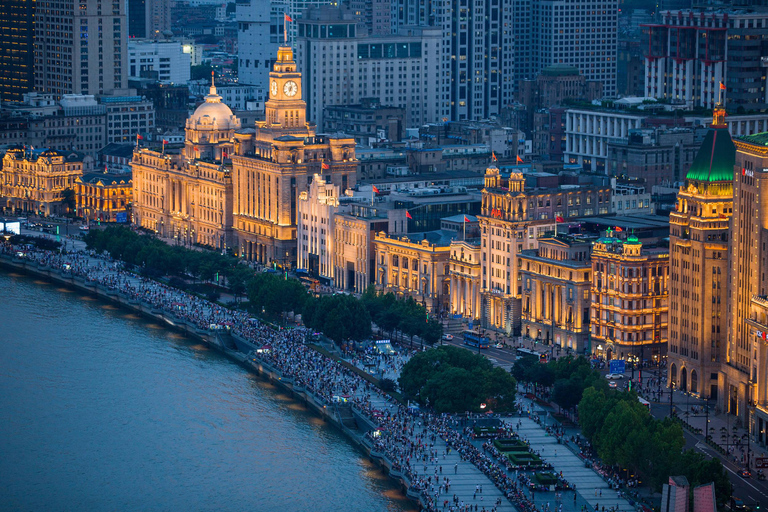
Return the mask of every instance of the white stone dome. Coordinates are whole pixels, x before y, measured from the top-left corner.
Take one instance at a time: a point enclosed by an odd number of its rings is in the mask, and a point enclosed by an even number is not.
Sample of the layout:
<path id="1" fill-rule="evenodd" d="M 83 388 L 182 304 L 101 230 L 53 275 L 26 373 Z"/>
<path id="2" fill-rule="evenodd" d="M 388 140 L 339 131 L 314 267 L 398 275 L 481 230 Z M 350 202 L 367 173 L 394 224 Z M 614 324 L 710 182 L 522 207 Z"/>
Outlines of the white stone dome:
<path id="1" fill-rule="evenodd" d="M 199 106 L 192 115 L 187 120 L 186 128 L 200 130 L 235 130 L 241 128 L 240 120 L 234 115 L 229 107 L 221 101 L 221 96 L 217 95 L 215 86 L 211 85 L 210 92 L 205 98 L 205 102 Z"/>

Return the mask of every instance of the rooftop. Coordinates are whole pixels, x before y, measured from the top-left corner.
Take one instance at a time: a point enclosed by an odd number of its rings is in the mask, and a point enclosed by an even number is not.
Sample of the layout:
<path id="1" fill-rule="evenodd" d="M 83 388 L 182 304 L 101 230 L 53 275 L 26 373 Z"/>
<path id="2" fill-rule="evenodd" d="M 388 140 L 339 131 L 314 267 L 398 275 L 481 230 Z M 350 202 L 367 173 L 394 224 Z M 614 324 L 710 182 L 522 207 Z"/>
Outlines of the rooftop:
<path id="1" fill-rule="evenodd" d="M 721 181 L 731 181 L 733 177 L 733 170 L 735 163 L 736 150 L 727 128 L 727 126 L 710 128 L 686 176 L 687 180 L 712 182 Z"/>
<path id="2" fill-rule="evenodd" d="M 768 146 L 768 132 L 764 132 L 746 136 L 740 137 L 739 140 L 755 145 Z"/>

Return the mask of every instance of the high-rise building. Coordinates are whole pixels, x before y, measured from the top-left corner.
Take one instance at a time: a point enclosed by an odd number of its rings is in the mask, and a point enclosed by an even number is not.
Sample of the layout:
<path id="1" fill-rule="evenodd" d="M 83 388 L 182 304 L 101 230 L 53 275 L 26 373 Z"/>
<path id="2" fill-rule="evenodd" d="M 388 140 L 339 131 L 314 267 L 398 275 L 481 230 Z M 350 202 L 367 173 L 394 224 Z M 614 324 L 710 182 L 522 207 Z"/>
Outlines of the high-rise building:
<path id="1" fill-rule="evenodd" d="M 764 62 L 764 56 L 768 54 L 768 9 L 731 10 L 718 8 L 710 11 L 661 11 L 661 23 L 645 25 L 648 35 L 645 59 L 645 96 L 678 102 L 689 107 L 713 108 L 720 99 L 720 83 L 725 84 L 728 105 L 734 109 L 742 107 L 746 110 L 765 110 L 768 106 L 768 69 Z"/>
<path id="2" fill-rule="evenodd" d="M 370 37 L 360 30 L 357 19 L 351 11 L 327 7 L 308 10 L 298 22 L 297 54 L 299 69 L 304 73 L 308 118 L 323 131 L 328 130 L 324 121 L 324 108 L 333 105 L 349 105 L 361 103 L 364 98 L 377 98 L 380 103 L 405 109 L 406 126 L 416 126 L 439 121 L 442 113 L 439 88 L 440 72 L 441 33 L 439 29 L 426 27 L 401 27 L 397 34 Z"/>
<path id="3" fill-rule="evenodd" d="M 730 243 L 728 256 L 729 274 L 728 278 L 727 343 L 725 357 L 720 370 L 718 385 L 718 405 L 720 409 L 736 415 L 743 421 L 754 421 L 749 417 L 759 414 L 765 420 L 768 416 L 766 391 L 768 386 L 768 365 L 766 361 L 765 342 L 765 300 L 768 295 L 768 169 L 768 135 L 764 133 L 733 140 L 736 150 L 736 160 L 733 173 L 733 214 L 730 226 Z"/>
<path id="4" fill-rule="evenodd" d="M 339 186 L 341 191 L 355 186 L 357 168 L 354 139 L 342 135 L 316 136 L 315 126 L 306 121 L 306 104 L 302 96 L 302 74 L 298 71 L 291 47 L 279 47 L 274 67 L 269 77 L 269 99 L 265 104 L 265 120 L 256 122 L 255 129 L 236 133 L 234 138 L 235 152 L 233 156 L 234 222 L 240 246 L 239 254 L 250 260 L 293 266 L 297 259 L 297 221 L 299 194 L 307 189 L 315 174 L 322 175 L 326 184 Z"/>
<path id="5" fill-rule="evenodd" d="M 127 0 L 128 33 L 130 38 L 150 38 L 155 39 L 164 37 L 171 31 L 171 6 L 172 0 Z"/>
<path id="6" fill-rule="evenodd" d="M 183 51 L 183 47 L 180 41 L 168 40 L 162 41 L 146 39 L 130 39 L 127 46 L 129 61 L 128 73 L 130 78 L 147 78 L 167 84 L 185 85 L 190 79 L 191 67 L 191 55 Z"/>
<path id="7" fill-rule="evenodd" d="M 733 169 L 736 151 L 724 121 L 725 113 L 721 106 L 715 110 L 714 122 L 686 176 L 686 184 L 680 188 L 676 210 L 670 213 L 670 291 L 668 364 L 669 380 L 678 389 L 709 398 L 717 397 L 717 382 L 720 365 L 724 359 L 726 340 L 729 223 L 733 210 Z"/>
<path id="8" fill-rule="evenodd" d="M 78 4 L 73 0 L 63 2 L 56 0 L 37 0 L 35 19 L 35 89 L 40 92 L 51 93 L 59 100 L 64 94 L 108 94 L 127 87 L 128 74 L 127 63 L 127 23 L 124 3 L 104 0 L 81 0 Z"/>
<path id="9" fill-rule="evenodd" d="M 273 9 L 270 0 L 239 0 L 236 5 L 236 17 L 238 24 L 238 79 L 241 84 L 264 84 L 268 82 L 268 77 L 278 44 L 273 37 L 278 34 L 270 34 Z"/>
<path id="10" fill-rule="evenodd" d="M 21 101 L 24 94 L 33 89 L 34 85 L 34 31 L 36 0 L 8 0 L 3 3 L 3 14 L 0 18 L 0 101 Z"/>
<path id="11" fill-rule="evenodd" d="M 441 116 L 453 121 L 485 119 L 500 115 L 501 109 L 512 103 L 515 77 L 514 69 L 513 0 L 484 0 L 469 2 L 465 0 L 397 0 L 395 19 L 398 27 L 411 26 L 427 26 L 438 27 L 442 30 L 440 85 Z"/>
<path id="12" fill-rule="evenodd" d="M 616 95 L 617 72 L 618 0 L 573 1 L 565 0 L 513 0 L 510 22 L 514 22 L 515 80 L 533 79 L 547 67 L 557 64 L 575 66 L 588 81 L 602 81 L 604 96 Z"/>

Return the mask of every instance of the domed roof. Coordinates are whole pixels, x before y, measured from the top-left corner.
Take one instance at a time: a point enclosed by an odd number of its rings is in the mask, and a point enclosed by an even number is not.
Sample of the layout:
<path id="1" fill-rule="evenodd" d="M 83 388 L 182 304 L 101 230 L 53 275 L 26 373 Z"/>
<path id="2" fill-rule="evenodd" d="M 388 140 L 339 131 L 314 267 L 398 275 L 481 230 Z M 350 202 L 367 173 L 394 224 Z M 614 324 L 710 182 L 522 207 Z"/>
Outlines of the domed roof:
<path id="1" fill-rule="evenodd" d="M 205 98 L 205 102 L 199 106 L 192 115 L 187 120 L 187 128 L 196 129 L 228 130 L 240 128 L 240 120 L 234 115 L 229 107 L 221 101 L 223 99 L 217 93 L 215 86 L 212 83 L 209 93 Z"/>

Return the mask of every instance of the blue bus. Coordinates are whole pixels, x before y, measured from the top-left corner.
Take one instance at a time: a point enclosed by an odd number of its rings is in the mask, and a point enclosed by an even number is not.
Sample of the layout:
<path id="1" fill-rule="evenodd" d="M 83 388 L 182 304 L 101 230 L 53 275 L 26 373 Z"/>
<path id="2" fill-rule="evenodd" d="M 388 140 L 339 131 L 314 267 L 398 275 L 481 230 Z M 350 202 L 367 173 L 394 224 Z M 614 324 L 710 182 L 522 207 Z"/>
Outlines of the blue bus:
<path id="1" fill-rule="evenodd" d="M 463 333 L 463 340 L 464 344 L 470 346 L 482 349 L 487 349 L 489 346 L 489 338 L 481 336 L 479 332 L 474 330 L 465 330 Z"/>

